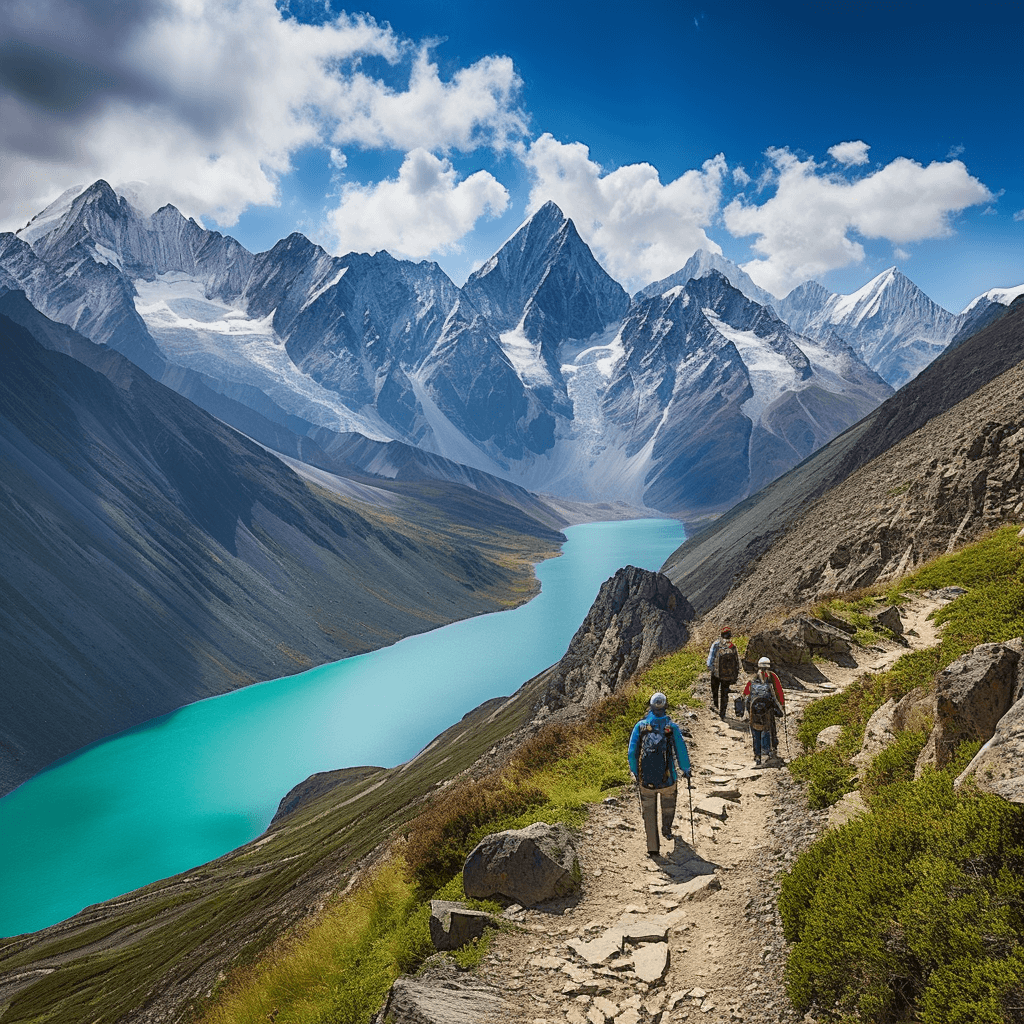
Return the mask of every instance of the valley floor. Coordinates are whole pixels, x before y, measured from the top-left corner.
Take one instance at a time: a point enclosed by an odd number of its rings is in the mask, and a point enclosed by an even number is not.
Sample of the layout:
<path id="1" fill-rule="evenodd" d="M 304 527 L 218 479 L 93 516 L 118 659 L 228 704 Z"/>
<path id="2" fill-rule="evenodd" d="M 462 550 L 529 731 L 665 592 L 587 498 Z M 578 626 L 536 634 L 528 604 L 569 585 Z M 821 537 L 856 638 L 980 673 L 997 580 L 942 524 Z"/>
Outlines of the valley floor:
<path id="1" fill-rule="evenodd" d="M 580 840 L 585 884 L 581 899 L 515 915 L 522 929 L 499 934 L 479 973 L 516 1008 L 508 1018 L 526 1024 L 587 1024 L 696 1021 L 789 1024 L 808 1019 L 793 1011 L 784 990 L 785 943 L 776 906 L 779 873 L 844 810 L 814 811 L 808 807 L 803 787 L 785 768 L 755 768 L 748 724 L 729 715 L 723 723 L 710 708 L 710 691 L 704 683 L 705 710 L 677 712 L 691 734 L 688 742 L 693 769 L 693 837 L 687 792 L 680 789 L 674 839 L 657 862 L 648 858 L 638 808 L 632 793 L 594 808 Z M 796 722 L 808 702 L 843 688 L 866 670 L 880 671 L 895 662 L 909 648 L 880 642 L 879 647 L 855 650 L 856 668 L 816 663 L 801 688 L 787 689 L 789 749 L 796 756 Z M 942 602 L 921 596 L 904 605 L 904 623 L 911 649 L 931 647 L 939 640 L 929 614 Z M 624 926 L 636 935 L 665 933 L 668 942 L 640 941 L 619 954 L 619 928 Z M 644 982 L 645 962 L 667 952 L 667 967 L 661 981 Z M 780 753 L 788 743 L 780 721 Z"/>

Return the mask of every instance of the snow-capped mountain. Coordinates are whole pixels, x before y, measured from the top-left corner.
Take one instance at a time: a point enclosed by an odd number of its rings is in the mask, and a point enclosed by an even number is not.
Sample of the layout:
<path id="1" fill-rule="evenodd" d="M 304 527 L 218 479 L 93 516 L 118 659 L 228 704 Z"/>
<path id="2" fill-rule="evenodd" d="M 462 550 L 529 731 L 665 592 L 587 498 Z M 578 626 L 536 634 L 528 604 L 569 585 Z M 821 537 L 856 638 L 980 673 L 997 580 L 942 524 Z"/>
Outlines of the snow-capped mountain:
<path id="1" fill-rule="evenodd" d="M 1015 287 L 1005 288 L 993 288 L 973 299 L 959 314 L 957 331 L 949 346 L 954 347 L 1002 315 L 1010 305 L 1024 294 L 1024 284 Z"/>
<path id="2" fill-rule="evenodd" d="M 634 296 L 634 300 L 660 295 L 677 285 L 684 285 L 692 279 L 705 276 L 712 271 L 716 271 L 726 278 L 733 287 L 749 298 L 764 306 L 775 307 L 778 303 L 778 298 L 757 285 L 741 267 L 721 255 L 698 249 L 680 270 L 666 278 L 647 286 Z"/>
<path id="3" fill-rule="evenodd" d="M 868 368 L 850 348 L 838 342 L 816 343 L 796 335 L 773 311 L 745 297 L 715 270 L 708 274 L 634 304 L 619 333 L 624 353 L 602 403 L 608 419 L 622 432 L 622 452 L 644 465 L 645 501 L 658 508 L 686 504 L 690 489 L 700 487 L 704 508 L 723 509 L 769 482 L 867 413 L 892 393 L 892 389 Z"/>
<path id="4" fill-rule="evenodd" d="M 958 331 L 959 318 L 936 304 L 907 277 L 893 267 L 880 274 L 854 293 L 846 295 L 832 293 L 816 282 L 808 282 L 796 288 L 774 306 L 780 315 L 797 333 L 820 339 L 835 334 L 852 346 L 870 367 L 897 389 L 918 373 L 944 350 Z"/>
<path id="5" fill-rule="evenodd" d="M 168 205 L 147 217 L 103 182 L 67 192 L 17 235 L 0 235 L 0 283 L 21 288 L 42 312 L 127 355 L 153 375 L 247 432 L 258 421 L 331 449 L 330 436 L 358 434 L 378 442 L 397 441 L 532 488 L 576 499 L 627 501 L 687 515 L 722 509 L 788 468 L 878 404 L 890 391 L 853 352 L 830 336 L 816 342 L 797 336 L 772 310 L 737 290 L 713 267 L 721 258 L 698 254 L 679 274 L 681 282 L 631 300 L 601 267 L 570 221 L 550 202 L 537 211 L 460 290 L 435 263 L 398 261 L 386 253 L 333 256 L 297 233 L 262 254 L 251 254 L 230 237 L 206 230 Z"/>

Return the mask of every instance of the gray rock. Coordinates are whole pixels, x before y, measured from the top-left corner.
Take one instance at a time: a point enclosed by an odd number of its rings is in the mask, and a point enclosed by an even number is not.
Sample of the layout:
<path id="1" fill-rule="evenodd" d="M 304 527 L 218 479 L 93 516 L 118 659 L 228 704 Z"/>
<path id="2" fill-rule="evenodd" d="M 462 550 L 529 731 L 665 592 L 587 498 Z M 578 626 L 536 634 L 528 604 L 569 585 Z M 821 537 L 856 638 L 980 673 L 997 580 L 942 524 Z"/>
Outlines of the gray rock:
<path id="1" fill-rule="evenodd" d="M 928 763 L 942 767 L 948 763 L 957 745 L 966 740 L 988 741 L 994 734 L 999 721 L 1010 708 L 1018 681 L 1019 651 L 1005 644 L 982 644 L 956 660 L 940 672 L 936 680 L 935 705 L 935 725 L 924 749 L 918 757 L 915 771 L 918 776 Z"/>
<path id="2" fill-rule="evenodd" d="M 774 668 L 780 665 L 796 665 L 808 663 L 810 659 L 810 652 L 805 642 L 800 638 L 789 635 L 781 629 L 775 628 L 754 633 L 749 639 L 744 659 L 744 661 L 754 666 L 761 657 L 769 657 Z"/>
<path id="3" fill-rule="evenodd" d="M 823 749 L 836 745 L 842 733 L 842 726 L 838 725 L 833 725 L 823 729 L 817 734 L 816 741 L 816 749 Z"/>
<path id="4" fill-rule="evenodd" d="M 526 908 L 551 900 L 580 892 L 582 875 L 577 849 L 571 833 L 564 826 L 535 823 L 524 829 L 506 831 L 486 836 L 469 855 L 463 870 L 464 891 L 468 897 L 479 898 L 500 895 L 516 901 Z"/>
<path id="5" fill-rule="evenodd" d="M 486 928 L 496 923 L 493 917 L 486 913 L 469 909 L 462 903 L 437 900 L 431 900 L 431 914 L 429 924 L 431 939 L 435 949 L 439 951 L 447 951 L 460 948 L 473 940 L 483 935 Z"/>
<path id="6" fill-rule="evenodd" d="M 374 1024 L 389 1024 L 393 1021 L 403 1024 L 481 1024 L 488 1021 L 511 1020 L 514 1009 L 499 991 L 477 981 L 452 978 L 438 979 L 421 979 L 403 976 L 395 981 L 384 1005 L 374 1019 Z"/>
<path id="7" fill-rule="evenodd" d="M 971 777 L 982 791 L 992 793 L 1017 804 L 1024 804 L 1024 701 L 1017 701 L 998 722 L 993 736 L 980 750 L 954 784 L 959 787 Z"/>
<path id="8" fill-rule="evenodd" d="M 657 658 L 684 645 L 690 637 L 686 624 L 695 617 L 695 611 L 683 594 L 664 575 L 628 565 L 604 583 L 585 620 L 573 638 L 566 653 L 555 668 L 544 699 L 545 706 L 553 711 L 569 705 L 585 708 L 618 689 L 632 676 Z"/>
<path id="9" fill-rule="evenodd" d="M 847 633 L 823 620 L 807 616 L 796 616 L 786 620 L 778 627 L 753 634 L 749 640 L 744 661 L 754 665 L 760 657 L 768 656 L 774 665 L 796 665 L 809 663 L 814 655 L 819 655 L 842 662 L 850 657 L 851 643 Z"/>
<path id="10" fill-rule="evenodd" d="M 880 625 L 888 629 L 898 636 L 902 636 L 904 632 L 904 628 L 899 609 L 895 606 L 888 606 L 877 613 L 874 617 L 875 621 Z"/>

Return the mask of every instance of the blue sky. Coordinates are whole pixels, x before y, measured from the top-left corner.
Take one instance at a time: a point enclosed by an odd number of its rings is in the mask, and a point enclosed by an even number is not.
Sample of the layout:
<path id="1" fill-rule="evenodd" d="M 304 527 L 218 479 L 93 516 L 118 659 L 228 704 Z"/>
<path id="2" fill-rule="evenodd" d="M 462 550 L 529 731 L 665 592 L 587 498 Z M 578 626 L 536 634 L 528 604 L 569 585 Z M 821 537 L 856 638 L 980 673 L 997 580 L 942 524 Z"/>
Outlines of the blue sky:
<path id="1" fill-rule="evenodd" d="M 0 228 L 14 229 L 67 187 L 97 178 L 134 185 L 142 205 L 169 202 L 260 251 L 297 228 L 333 252 L 384 248 L 407 259 L 435 258 L 459 284 L 546 198 L 559 202 L 611 274 L 632 290 L 678 269 L 698 245 L 720 250 L 777 295 L 809 277 L 847 293 L 894 263 L 940 303 L 955 312 L 981 291 L 1024 283 L 1024 145 L 1021 141 L 1023 4 L 980 0 L 969 7 L 937 3 L 638 3 L 628 7 L 576 2 L 465 3 L 460 0 L 388 0 L 347 7 L 315 0 L 120 0 L 37 0 L 4 4 L 0 19 L 0 157 L 6 189 L 0 204 Z"/>

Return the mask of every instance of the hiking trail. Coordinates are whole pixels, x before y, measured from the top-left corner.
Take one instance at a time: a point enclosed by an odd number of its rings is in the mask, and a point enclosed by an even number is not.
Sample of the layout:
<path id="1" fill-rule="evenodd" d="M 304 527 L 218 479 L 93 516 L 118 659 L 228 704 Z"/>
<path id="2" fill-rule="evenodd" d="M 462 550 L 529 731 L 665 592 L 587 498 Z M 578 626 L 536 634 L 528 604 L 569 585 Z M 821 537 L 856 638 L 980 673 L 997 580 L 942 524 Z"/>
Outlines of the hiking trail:
<path id="1" fill-rule="evenodd" d="M 681 778 L 672 843 L 663 841 L 661 858 L 649 859 L 635 791 L 626 790 L 621 798 L 594 806 L 578 841 L 585 884 L 581 896 L 512 914 L 520 929 L 499 933 L 479 970 L 480 977 L 499 991 L 516 1010 L 504 1018 L 507 1024 L 635 1024 L 689 1021 L 788 1024 L 815 1019 L 792 1010 L 783 986 L 786 946 L 776 905 L 779 873 L 828 826 L 830 812 L 809 809 L 802 786 L 783 766 L 755 768 L 748 721 L 734 718 L 731 707 L 724 722 L 711 710 L 708 684 L 694 694 L 705 701 L 702 709 L 669 709 L 690 735 L 687 740 L 693 769 L 693 846 L 688 794 Z M 778 722 L 779 750 L 787 762 L 785 728 L 792 756 L 797 756 L 796 724 L 808 702 L 842 689 L 866 671 L 883 671 L 909 650 L 934 646 L 940 637 L 928 615 L 945 602 L 929 594 L 901 603 L 908 647 L 881 641 L 873 648 L 854 648 L 855 667 L 815 662 L 815 680 L 786 688 L 788 723 Z"/>

